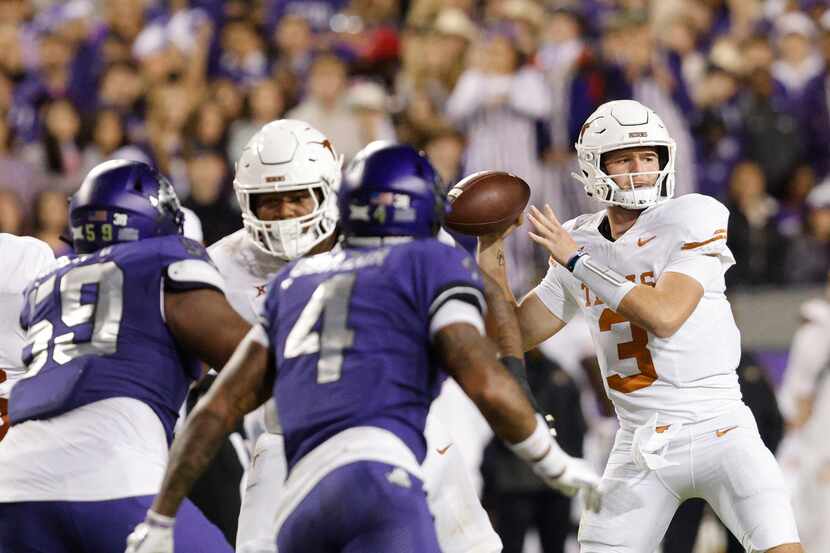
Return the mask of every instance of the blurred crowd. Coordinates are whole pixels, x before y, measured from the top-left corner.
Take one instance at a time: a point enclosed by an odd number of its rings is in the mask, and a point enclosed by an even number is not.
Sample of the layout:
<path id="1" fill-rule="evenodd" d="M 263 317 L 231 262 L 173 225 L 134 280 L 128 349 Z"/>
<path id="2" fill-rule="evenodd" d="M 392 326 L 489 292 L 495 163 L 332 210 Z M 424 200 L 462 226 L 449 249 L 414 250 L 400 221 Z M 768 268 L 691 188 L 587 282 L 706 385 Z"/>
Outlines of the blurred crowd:
<path id="1" fill-rule="evenodd" d="M 531 183 L 533 203 L 550 202 L 563 220 L 594 207 L 569 175 L 574 168 L 572 145 L 586 116 L 607 99 L 634 98 L 652 107 L 665 120 L 678 144 L 678 193 L 699 192 L 717 197 L 732 208 L 729 240 L 739 265 L 729 273 L 732 286 L 821 282 L 830 264 L 830 10 L 821 0 L 72 0 L 4 0 L 0 22 L 0 231 L 35 234 L 62 252 L 58 238 L 66 223 L 62 204 L 92 165 L 113 156 L 151 160 L 171 178 L 185 202 L 202 220 L 207 244 L 240 226 L 231 184 L 234 162 L 247 139 L 264 123 L 283 116 L 304 119 L 323 131 L 347 159 L 370 140 L 395 139 L 424 148 L 449 186 L 470 172 L 486 169 L 510 170 Z M 521 231 L 510 239 L 512 281 L 523 292 L 546 265 Z"/>

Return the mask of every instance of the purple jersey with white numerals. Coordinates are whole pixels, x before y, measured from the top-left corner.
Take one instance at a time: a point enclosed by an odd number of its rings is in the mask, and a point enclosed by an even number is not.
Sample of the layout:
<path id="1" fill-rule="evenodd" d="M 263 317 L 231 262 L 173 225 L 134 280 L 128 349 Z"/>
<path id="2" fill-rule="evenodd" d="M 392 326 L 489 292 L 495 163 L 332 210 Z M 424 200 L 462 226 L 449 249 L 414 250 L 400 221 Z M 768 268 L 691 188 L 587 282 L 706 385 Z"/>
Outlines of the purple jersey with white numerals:
<path id="1" fill-rule="evenodd" d="M 190 383 L 201 374 L 197 359 L 183 353 L 165 323 L 162 307 L 164 288 L 184 290 L 211 286 L 222 281 L 203 246 L 182 236 L 173 235 L 114 245 L 86 255 L 61 259 L 52 271 L 39 277 L 24 291 L 25 303 L 21 315 L 21 326 L 29 332 L 22 356 L 28 371 L 12 390 L 9 407 L 12 424 L 32 419 L 52 418 L 75 408 L 107 398 L 122 397 L 138 399 L 150 406 L 162 422 L 169 442 L 178 413 Z"/>
<path id="2" fill-rule="evenodd" d="M 430 323 L 434 314 L 449 301 L 458 300 L 471 305 L 480 313 L 484 307 L 481 279 L 474 261 L 465 251 L 444 244 L 435 239 L 422 239 L 395 245 L 370 248 L 347 248 L 302 259 L 286 267 L 276 277 L 269 290 L 263 321 L 276 357 L 277 375 L 274 392 L 285 437 L 286 455 L 290 469 L 313 448 L 344 429 L 357 426 L 375 426 L 394 432 L 413 452 L 420 463 L 425 458 L 424 424 L 431 402 L 437 396 L 443 376 L 431 351 Z"/>

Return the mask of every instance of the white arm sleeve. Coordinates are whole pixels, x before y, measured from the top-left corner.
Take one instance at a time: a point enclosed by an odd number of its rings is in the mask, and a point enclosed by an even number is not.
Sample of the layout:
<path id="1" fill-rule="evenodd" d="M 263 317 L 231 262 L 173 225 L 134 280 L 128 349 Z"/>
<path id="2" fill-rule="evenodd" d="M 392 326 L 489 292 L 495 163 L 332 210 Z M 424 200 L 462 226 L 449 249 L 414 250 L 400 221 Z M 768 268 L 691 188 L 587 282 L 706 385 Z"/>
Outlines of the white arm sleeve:
<path id="1" fill-rule="evenodd" d="M 441 305 L 441 306 L 432 316 L 430 320 L 429 335 L 431 340 L 439 330 L 453 323 L 468 323 L 474 326 L 482 335 L 485 334 L 484 322 L 480 310 L 469 303 L 455 299 L 450 299 Z"/>

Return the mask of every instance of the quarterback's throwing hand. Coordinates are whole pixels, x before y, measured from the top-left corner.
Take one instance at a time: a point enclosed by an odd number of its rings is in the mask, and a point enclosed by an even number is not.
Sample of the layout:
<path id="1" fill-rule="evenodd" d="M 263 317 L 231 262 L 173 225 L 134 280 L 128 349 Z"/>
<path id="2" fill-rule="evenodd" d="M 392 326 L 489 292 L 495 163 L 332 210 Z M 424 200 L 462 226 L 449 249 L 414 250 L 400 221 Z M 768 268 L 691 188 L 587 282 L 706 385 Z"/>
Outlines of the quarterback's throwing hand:
<path id="1" fill-rule="evenodd" d="M 148 511 L 145 521 L 138 525 L 128 537 L 125 553 L 174 553 L 173 533 L 174 519 L 157 514 L 152 511 Z"/>
<path id="2" fill-rule="evenodd" d="M 561 265 L 565 265 L 568 261 L 577 251 L 579 247 L 570 235 L 561 225 L 550 206 L 546 204 L 543 211 L 532 205 L 528 216 L 536 232 L 529 232 L 529 236 L 537 243 L 545 247 L 553 258 Z"/>

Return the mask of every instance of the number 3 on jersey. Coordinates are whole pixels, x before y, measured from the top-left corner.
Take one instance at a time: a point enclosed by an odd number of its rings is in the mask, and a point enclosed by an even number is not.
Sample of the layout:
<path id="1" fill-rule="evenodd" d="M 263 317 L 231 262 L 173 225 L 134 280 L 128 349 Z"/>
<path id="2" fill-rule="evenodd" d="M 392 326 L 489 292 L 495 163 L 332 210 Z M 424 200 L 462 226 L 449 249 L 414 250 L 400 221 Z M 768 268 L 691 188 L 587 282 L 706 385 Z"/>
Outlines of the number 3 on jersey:
<path id="1" fill-rule="evenodd" d="M 658 378 L 651 354 L 647 347 L 648 341 L 647 332 L 642 328 L 635 325 L 618 313 L 609 308 L 605 308 L 600 315 L 599 324 L 600 331 L 610 331 L 614 324 L 628 323 L 631 329 L 632 341 L 621 343 L 617 346 L 619 360 L 635 358 L 639 374 L 624 377 L 617 374 L 608 377 L 607 381 L 610 388 L 622 393 L 630 393 L 649 386 Z"/>
<path id="2" fill-rule="evenodd" d="M 348 307 L 356 276 L 353 272 L 337 275 L 323 282 L 317 287 L 286 338 L 284 350 L 284 359 L 321 352 L 317 366 L 317 382 L 321 384 L 334 382 L 340 379 L 343 359 L 343 349 L 353 346 L 354 332 L 346 327 Z M 325 310 L 321 334 L 312 330 L 323 312 Z"/>

